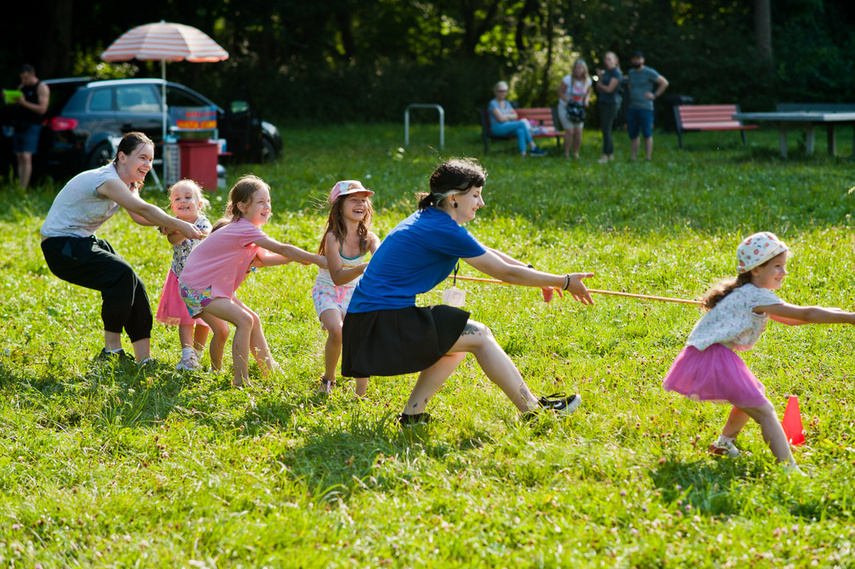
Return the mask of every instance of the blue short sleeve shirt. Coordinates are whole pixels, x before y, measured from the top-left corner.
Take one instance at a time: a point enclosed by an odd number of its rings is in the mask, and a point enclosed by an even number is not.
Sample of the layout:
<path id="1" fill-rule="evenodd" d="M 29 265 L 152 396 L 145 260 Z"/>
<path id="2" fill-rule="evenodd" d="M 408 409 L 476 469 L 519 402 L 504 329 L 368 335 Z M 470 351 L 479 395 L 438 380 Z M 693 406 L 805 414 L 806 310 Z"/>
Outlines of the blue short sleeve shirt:
<path id="1" fill-rule="evenodd" d="M 483 255 L 487 250 L 471 233 L 438 208 L 431 207 L 414 213 L 393 229 L 377 249 L 357 286 L 347 311 L 353 313 L 404 308 L 415 305 L 415 295 L 429 291 L 449 276 L 460 258 L 471 258 Z"/>

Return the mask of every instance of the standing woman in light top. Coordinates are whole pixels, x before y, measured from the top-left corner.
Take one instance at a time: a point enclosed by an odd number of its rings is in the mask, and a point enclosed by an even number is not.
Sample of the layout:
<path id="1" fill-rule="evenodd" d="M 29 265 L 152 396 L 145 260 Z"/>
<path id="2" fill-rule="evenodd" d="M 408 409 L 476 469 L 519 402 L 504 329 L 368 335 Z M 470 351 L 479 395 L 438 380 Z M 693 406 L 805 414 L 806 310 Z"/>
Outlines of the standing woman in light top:
<path id="1" fill-rule="evenodd" d="M 559 95 L 558 112 L 559 118 L 565 131 L 564 144 L 564 158 L 569 160 L 571 149 L 574 160 L 578 158 L 581 145 L 583 128 L 587 110 L 590 100 L 592 83 L 586 62 L 582 59 L 577 59 L 574 64 L 572 73 L 564 76 L 559 87 Z"/>
<path id="2" fill-rule="evenodd" d="M 485 247 L 461 225 L 475 218 L 477 210 L 485 205 L 482 196 L 486 173 L 479 164 L 469 160 L 452 160 L 440 165 L 430 177 L 430 193 L 423 195 L 415 212 L 392 230 L 379 246 L 356 288 L 343 323 L 342 375 L 346 377 L 390 376 L 418 372 L 419 376 L 399 421 L 403 426 L 427 422 L 431 419 L 424 409 L 428 402 L 469 353 L 474 354 L 482 370 L 505 394 L 525 417 L 533 417 L 543 409 L 560 414 L 570 413 L 581 404 L 578 395 L 536 398 L 531 392 L 514 364 L 484 324 L 469 319 L 469 312 L 447 305 L 417 307 L 415 301 L 416 295 L 427 292 L 446 279 L 460 259 L 480 271 L 509 283 L 537 287 L 561 287 L 586 304 L 593 304 L 582 279 L 593 276 L 590 272 L 559 275 L 538 271 L 499 251 Z"/>
<path id="3" fill-rule="evenodd" d="M 136 223 L 146 226 L 158 226 L 179 232 L 189 239 L 201 239 L 201 234 L 193 225 L 168 215 L 159 208 L 141 199 L 139 193 L 154 158 L 154 143 L 142 133 L 133 132 L 125 135 L 119 145 L 115 159 L 108 165 L 78 174 L 57 195 L 41 228 L 41 247 L 49 269 L 62 280 L 101 292 L 102 300 L 101 316 L 104 328 L 105 344 L 99 357 L 103 359 L 124 356 L 120 336 L 123 330 L 129 335 L 137 363 L 145 363 L 150 357 L 150 337 L 153 321 L 148 297 L 143 283 L 133 269 L 106 240 L 97 238 L 95 232 L 122 207 Z"/>

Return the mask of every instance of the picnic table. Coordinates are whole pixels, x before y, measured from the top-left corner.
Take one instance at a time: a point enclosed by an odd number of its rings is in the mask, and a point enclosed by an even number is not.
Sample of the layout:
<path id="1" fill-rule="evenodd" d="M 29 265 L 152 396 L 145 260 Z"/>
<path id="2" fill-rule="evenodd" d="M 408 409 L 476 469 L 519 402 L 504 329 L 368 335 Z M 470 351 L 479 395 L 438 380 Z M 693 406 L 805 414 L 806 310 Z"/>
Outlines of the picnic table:
<path id="1" fill-rule="evenodd" d="M 787 158 L 786 130 L 790 126 L 803 126 L 806 130 L 806 155 L 814 153 L 814 126 L 825 124 L 827 129 L 828 152 L 831 156 L 836 156 L 836 125 L 841 124 L 850 124 L 855 125 L 855 112 L 846 112 L 803 111 L 799 112 L 739 112 L 732 115 L 733 120 L 748 121 L 766 121 L 779 122 L 779 144 L 781 157 Z"/>

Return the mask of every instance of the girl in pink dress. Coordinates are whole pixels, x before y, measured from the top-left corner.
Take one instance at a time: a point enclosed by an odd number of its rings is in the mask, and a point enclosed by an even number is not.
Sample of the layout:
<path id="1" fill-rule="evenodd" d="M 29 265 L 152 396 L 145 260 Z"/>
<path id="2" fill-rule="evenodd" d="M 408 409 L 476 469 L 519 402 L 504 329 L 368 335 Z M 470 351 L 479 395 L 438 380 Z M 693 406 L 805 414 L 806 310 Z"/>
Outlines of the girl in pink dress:
<path id="1" fill-rule="evenodd" d="M 319 268 L 312 296 L 316 311 L 328 335 L 325 347 L 325 372 L 321 379 L 321 391 L 330 394 L 336 385 L 336 370 L 342 347 L 342 324 L 353 292 L 368 263 L 364 261 L 366 254 L 375 252 L 381 241 L 370 229 L 373 213 L 371 197 L 375 193 L 367 189 L 359 181 L 348 180 L 337 182 L 330 192 L 329 201 L 331 205 L 325 233 L 319 248 L 319 253 L 327 258 L 328 269 Z M 368 378 L 356 378 L 356 394 L 361 397 L 366 394 Z"/>
<path id="2" fill-rule="evenodd" d="M 762 232 L 747 237 L 737 248 L 737 277 L 721 281 L 703 297 L 703 307 L 708 311 L 692 330 L 685 347 L 677 357 L 664 379 L 663 387 L 694 400 L 731 404 L 731 411 L 718 440 L 709 446 L 709 452 L 718 455 L 737 456 L 740 452 L 734 444 L 735 438 L 750 418 L 761 426 L 763 437 L 778 462 L 793 468 L 795 464 L 788 441 L 772 404 L 765 395 L 765 388 L 734 352 L 750 350 L 765 329 L 769 319 L 788 325 L 798 325 L 810 323 L 842 323 L 855 324 L 855 314 L 835 308 L 805 307 L 785 303 L 771 291 L 780 289 L 787 273 L 788 247 L 772 233 Z"/>
<path id="3" fill-rule="evenodd" d="M 225 217 L 215 224 L 211 234 L 193 250 L 179 279 L 180 293 L 193 318 L 202 318 L 211 328 L 213 335 L 210 345 L 211 368 L 221 370 L 225 344 L 229 333 L 228 322 L 235 326 L 232 350 L 235 386 L 241 386 L 248 381 L 248 361 L 250 349 L 264 375 L 279 368 L 269 350 L 258 315 L 236 297 L 235 293 L 252 266 L 268 266 L 284 264 L 294 261 L 326 267 L 326 258 L 270 238 L 259 229 L 268 221 L 272 211 L 269 186 L 257 176 L 248 175 L 241 178 L 230 191 Z"/>
<path id="4" fill-rule="evenodd" d="M 192 370 L 199 367 L 199 361 L 209 333 L 209 328 L 203 320 L 191 318 L 179 292 L 178 281 L 190 252 L 200 243 L 201 239 L 188 239 L 176 231 L 168 231 L 161 227 L 161 233 L 165 234 L 173 249 L 173 257 L 160 298 L 156 316 L 156 320 L 168 326 L 179 326 L 179 338 L 182 348 L 182 355 L 176 370 Z M 205 238 L 210 233 L 213 226 L 203 212 L 210 204 L 203 196 L 202 191 L 198 184 L 191 180 L 181 180 L 170 188 L 169 198 L 172 210 L 177 218 L 194 225 Z"/>

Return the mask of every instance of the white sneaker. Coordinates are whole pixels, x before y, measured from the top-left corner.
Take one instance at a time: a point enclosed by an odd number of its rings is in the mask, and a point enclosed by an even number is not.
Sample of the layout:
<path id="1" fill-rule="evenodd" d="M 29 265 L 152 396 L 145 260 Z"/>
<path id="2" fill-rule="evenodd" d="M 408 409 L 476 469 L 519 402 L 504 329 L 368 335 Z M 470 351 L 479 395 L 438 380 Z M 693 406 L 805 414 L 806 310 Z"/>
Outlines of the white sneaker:
<path id="1" fill-rule="evenodd" d="M 190 371 L 198 368 L 199 364 L 194 351 L 188 356 L 182 356 L 180 362 L 176 365 L 175 369 L 178 371 Z"/>
<path id="2" fill-rule="evenodd" d="M 722 442 L 716 441 L 709 446 L 708 451 L 711 454 L 720 456 L 737 457 L 740 453 L 739 449 L 731 442 Z"/>

